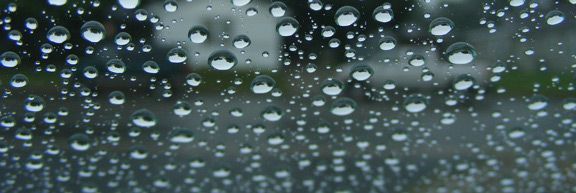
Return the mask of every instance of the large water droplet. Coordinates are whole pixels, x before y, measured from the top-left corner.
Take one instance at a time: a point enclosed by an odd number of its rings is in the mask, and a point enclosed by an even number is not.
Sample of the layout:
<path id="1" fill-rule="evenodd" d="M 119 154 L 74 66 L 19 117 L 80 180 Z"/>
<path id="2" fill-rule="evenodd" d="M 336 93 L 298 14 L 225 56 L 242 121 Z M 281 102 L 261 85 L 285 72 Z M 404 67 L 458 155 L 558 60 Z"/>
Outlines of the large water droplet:
<path id="1" fill-rule="evenodd" d="M 437 36 L 441 36 L 445 35 L 449 33 L 454 29 L 455 25 L 450 19 L 444 17 L 440 17 L 435 19 L 430 23 L 429 30 L 432 35 Z"/>
<path id="2" fill-rule="evenodd" d="M 369 66 L 364 64 L 360 64 L 353 67 L 352 71 L 350 73 L 350 77 L 351 77 L 355 80 L 360 81 L 364 81 L 368 79 L 372 76 L 374 72 L 372 68 Z"/>
<path id="3" fill-rule="evenodd" d="M 20 56 L 16 53 L 11 51 L 7 51 L 0 55 L 0 63 L 5 67 L 11 68 L 17 66 L 19 63 L 20 65 L 21 60 Z"/>
<path id="4" fill-rule="evenodd" d="M 373 12 L 373 18 L 378 21 L 384 23 L 390 22 L 394 17 L 393 10 L 391 9 L 386 9 L 382 6 L 378 6 Z"/>
<path id="5" fill-rule="evenodd" d="M 211 67 L 217 70 L 228 70 L 232 68 L 237 64 L 237 60 L 235 56 L 231 53 L 228 51 L 221 50 L 223 51 L 216 51 L 212 53 L 208 59 L 208 63 L 209 63 Z"/>
<path id="6" fill-rule="evenodd" d="M 270 76 L 264 75 L 260 75 L 255 78 L 254 79 L 251 84 L 251 90 L 256 94 L 264 94 L 270 92 L 274 87 L 276 83 L 276 81 L 272 78 Z"/>
<path id="7" fill-rule="evenodd" d="M 344 88 L 344 84 L 341 81 L 337 80 L 327 80 L 322 86 L 322 91 L 324 94 L 333 96 L 338 95 L 342 92 Z"/>
<path id="8" fill-rule="evenodd" d="M 96 21 L 89 21 L 82 25 L 82 26 L 80 30 L 81 32 L 81 36 L 86 40 L 90 42 L 95 43 L 99 42 L 103 39 L 104 39 L 106 33 L 105 28 L 100 22 Z"/>
<path id="9" fill-rule="evenodd" d="M 146 109 L 141 109 L 136 111 L 131 115 L 131 117 L 132 123 L 139 127 L 148 128 L 155 126 L 157 123 L 156 116 L 150 111 Z"/>
<path id="10" fill-rule="evenodd" d="M 60 44 L 66 41 L 71 37 L 70 33 L 68 29 L 62 26 L 54 26 L 56 27 L 52 27 L 47 33 L 47 39 L 52 42 L 59 44 Z"/>
<path id="11" fill-rule="evenodd" d="M 280 17 L 284 16 L 287 10 L 287 6 L 284 3 L 277 1 L 270 6 L 269 10 L 270 14 L 274 17 Z"/>
<path id="12" fill-rule="evenodd" d="M 446 51 L 446 55 L 449 62 L 453 64 L 466 64 L 470 63 L 474 60 L 477 55 L 477 53 L 475 49 L 469 44 L 464 42 L 458 42 L 449 46 Z"/>
<path id="13" fill-rule="evenodd" d="M 426 99 L 420 96 L 410 96 L 405 100 L 404 105 L 405 110 L 411 113 L 416 113 L 421 112 L 425 110 L 427 106 L 426 101 Z"/>
<path id="14" fill-rule="evenodd" d="M 345 27 L 345 26 L 349 26 L 354 24 L 359 18 L 360 14 L 358 10 L 356 8 L 349 6 L 344 6 L 340 8 L 336 11 L 335 18 L 334 18 L 337 25 Z"/>
<path id="15" fill-rule="evenodd" d="M 547 13 L 545 19 L 546 17 L 546 23 L 549 25 L 556 25 L 561 23 L 565 20 L 565 16 L 564 13 L 558 10 L 554 10 Z"/>
<path id="16" fill-rule="evenodd" d="M 140 0 L 117 0 L 119 5 L 125 9 L 133 9 L 137 7 L 140 4 Z"/>
<path id="17" fill-rule="evenodd" d="M 194 43 L 201 43 L 205 42 L 208 38 L 209 33 L 207 29 L 205 27 L 201 26 L 194 26 L 189 30 L 188 35 L 189 39 Z"/>
<path id="18" fill-rule="evenodd" d="M 350 114 L 354 112 L 357 106 L 356 102 L 353 100 L 349 98 L 340 98 L 336 100 L 332 104 L 330 112 L 335 115 L 340 116 L 345 116 Z"/>
<path id="19" fill-rule="evenodd" d="M 182 63 L 186 61 L 187 59 L 187 55 L 185 51 L 183 49 L 179 48 L 174 48 L 170 50 L 167 55 L 168 59 L 171 63 Z"/>
<path id="20" fill-rule="evenodd" d="M 278 23 L 276 27 L 278 32 L 280 36 L 285 36 L 285 37 L 294 35 L 298 30 L 300 26 L 299 22 L 295 19 L 291 17 L 288 17 L 284 18 Z"/>

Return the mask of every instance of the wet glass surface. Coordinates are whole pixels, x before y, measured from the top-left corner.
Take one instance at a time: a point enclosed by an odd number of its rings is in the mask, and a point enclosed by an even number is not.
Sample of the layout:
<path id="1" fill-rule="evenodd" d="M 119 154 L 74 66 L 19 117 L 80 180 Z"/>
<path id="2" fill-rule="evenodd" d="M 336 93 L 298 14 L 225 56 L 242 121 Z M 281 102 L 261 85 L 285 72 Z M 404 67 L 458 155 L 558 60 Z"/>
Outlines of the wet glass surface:
<path id="1" fill-rule="evenodd" d="M 576 51 L 576 0 L 416 0 L 381 1 L 359 0 L 66 0 L 1 0 L 0 9 L 0 192 L 12 193 L 29 192 L 310 192 L 392 192 L 415 193 L 515 192 L 555 193 L 576 192 Z"/>

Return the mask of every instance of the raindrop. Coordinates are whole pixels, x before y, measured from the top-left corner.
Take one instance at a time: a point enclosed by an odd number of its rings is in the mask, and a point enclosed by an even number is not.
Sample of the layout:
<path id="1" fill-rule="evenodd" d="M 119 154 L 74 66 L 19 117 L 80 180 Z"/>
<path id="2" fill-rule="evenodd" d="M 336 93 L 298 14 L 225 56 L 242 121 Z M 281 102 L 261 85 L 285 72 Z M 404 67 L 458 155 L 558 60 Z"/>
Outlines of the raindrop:
<path id="1" fill-rule="evenodd" d="M 541 95 L 535 95 L 529 99 L 528 109 L 535 111 L 544 109 L 548 104 L 548 99 L 545 97 Z"/>
<path id="2" fill-rule="evenodd" d="M 27 85 L 29 80 L 28 77 L 22 74 L 14 74 L 10 80 L 10 85 L 15 88 L 21 88 Z"/>
<path id="3" fill-rule="evenodd" d="M 335 115 L 340 116 L 344 116 L 349 115 L 354 112 L 357 106 L 356 102 L 353 100 L 349 98 L 340 98 L 336 100 L 332 104 L 330 112 Z"/>
<path id="4" fill-rule="evenodd" d="M 200 85 L 201 81 L 202 83 L 202 79 L 201 75 L 200 75 L 196 73 L 191 73 L 186 76 L 186 83 L 191 86 L 195 86 L 193 87 Z"/>
<path id="5" fill-rule="evenodd" d="M 51 5 L 57 6 L 61 6 L 67 3 L 67 0 L 48 0 L 48 3 Z"/>
<path id="6" fill-rule="evenodd" d="M 62 26 L 54 26 L 56 27 L 52 27 L 47 33 L 47 39 L 52 42 L 59 44 L 60 44 L 68 40 L 71 36 L 69 30 Z"/>
<path id="7" fill-rule="evenodd" d="M 157 123 L 156 116 L 150 111 L 146 109 L 141 109 L 136 111 L 131 115 L 132 124 L 133 122 L 137 127 L 149 128 L 155 126 Z"/>
<path id="8" fill-rule="evenodd" d="M 183 128 L 178 128 L 174 130 L 173 130 L 170 135 L 170 141 L 174 143 L 189 143 L 193 141 L 194 139 L 194 135 L 192 130 L 191 129 Z"/>
<path id="9" fill-rule="evenodd" d="M 274 122 L 279 120 L 281 119 L 283 115 L 283 111 L 279 108 L 274 106 L 269 106 L 271 107 L 267 107 L 263 112 L 262 110 L 261 117 L 266 120 Z"/>
<path id="10" fill-rule="evenodd" d="M 427 106 L 426 101 L 426 99 L 420 96 L 410 96 L 405 100 L 404 105 L 405 110 L 411 113 L 416 113 L 421 112 L 425 110 Z"/>
<path id="11" fill-rule="evenodd" d="M 20 56 L 16 53 L 11 51 L 7 51 L 0 55 L 0 63 L 5 67 L 11 68 L 17 66 L 19 63 L 20 65 L 21 60 Z"/>
<path id="12" fill-rule="evenodd" d="M 445 35 L 449 33 L 454 29 L 455 25 L 450 19 L 444 17 L 440 17 L 435 19 L 430 23 L 429 30 L 432 35 L 437 36 L 441 36 Z"/>
<path id="13" fill-rule="evenodd" d="M 356 8 L 349 6 L 344 6 L 340 8 L 336 11 L 335 18 L 334 18 L 337 25 L 345 27 L 345 26 L 349 26 L 354 24 L 359 18 L 360 14 L 358 10 Z"/>
<path id="14" fill-rule="evenodd" d="M 564 13 L 558 10 L 554 10 L 547 13 L 545 19 L 546 17 L 546 23 L 549 25 L 555 25 L 559 24 L 563 22 L 565 18 Z"/>
<path id="15" fill-rule="evenodd" d="M 210 66 L 216 70 L 228 70 L 232 68 L 237 64 L 237 60 L 235 56 L 231 53 L 227 51 L 222 50 L 220 51 L 216 51 L 212 53 L 208 59 L 208 64 L 209 62 Z"/>
<path id="16" fill-rule="evenodd" d="M 254 79 L 251 84 L 251 89 L 253 93 L 258 94 L 264 94 L 269 92 L 275 87 L 276 83 L 276 82 L 274 79 L 267 75 L 260 75 L 255 78 Z"/>
<path id="17" fill-rule="evenodd" d="M 69 145 L 73 150 L 78 151 L 87 151 L 91 146 L 90 138 L 85 134 L 79 133 L 80 134 L 75 134 L 70 137 L 69 140 Z"/>
<path id="18" fill-rule="evenodd" d="M 396 39 L 392 37 L 388 36 L 381 39 L 379 46 L 380 49 L 385 51 L 394 49 L 396 46 Z"/>
<path id="19" fill-rule="evenodd" d="M 463 75 L 461 75 L 457 77 L 453 85 L 456 90 L 466 90 L 472 87 L 475 83 L 475 79 L 471 76 L 467 74 Z"/>
<path id="20" fill-rule="evenodd" d="M 174 48 L 170 50 L 167 55 L 168 60 L 172 63 L 182 63 L 186 61 L 187 59 L 187 55 L 185 51 L 183 49 L 179 48 Z"/>
<path id="21" fill-rule="evenodd" d="M 119 91 L 112 91 L 108 96 L 108 97 L 110 104 L 117 105 L 121 105 L 125 103 L 126 98 L 123 92 Z"/>
<path id="22" fill-rule="evenodd" d="M 123 46 L 129 44 L 131 40 L 132 39 L 130 34 L 126 32 L 120 32 L 115 36 L 114 41 L 117 44 L 115 45 Z"/>
<path id="23" fill-rule="evenodd" d="M 273 3 L 272 4 L 269 9 L 270 14 L 274 17 L 280 17 L 284 16 L 287 10 L 287 6 L 283 3 L 278 1 Z"/>
<path id="24" fill-rule="evenodd" d="M 324 94 L 333 96 L 338 95 L 343 91 L 344 87 L 343 83 L 341 81 L 337 80 L 328 80 L 323 84 L 321 89 Z"/>
<path id="25" fill-rule="evenodd" d="M 475 49 L 469 44 L 464 42 L 458 42 L 449 46 L 446 51 L 446 55 L 449 62 L 453 64 L 466 64 L 470 63 L 474 60 L 477 55 L 477 53 Z"/>
<path id="26" fill-rule="evenodd" d="M 194 26 L 189 30 L 188 35 L 189 39 L 194 43 L 201 43 L 205 42 L 208 38 L 209 33 L 207 29 L 205 27 L 201 26 Z"/>
<path id="27" fill-rule="evenodd" d="M 132 9 L 136 8 L 140 3 L 140 0 L 118 0 L 118 4 L 125 9 Z"/>
<path id="28" fill-rule="evenodd" d="M 110 59 L 106 64 L 108 71 L 109 71 L 116 74 L 120 74 L 125 72 L 126 68 L 126 66 L 124 62 L 118 59 Z"/>
<path id="29" fill-rule="evenodd" d="M 378 6 L 373 12 L 373 18 L 378 21 L 384 23 L 390 22 L 394 17 L 393 10 L 391 9 L 386 9 L 382 6 Z"/>
<path id="30" fill-rule="evenodd" d="M 157 74 L 159 72 L 160 68 L 158 64 L 154 61 L 147 61 L 142 64 L 142 68 L 146 73 L 153 74 Z"/>
<path id="31" fill-rule="evenodd" d="M 82 38 L 83 38 L 88 41 L 94 43 L 100 42 L 104 38 L 106 33 L 105 28 L 100 22 L 96 21 L 89 21 L 82 25 L 81 30 L 80 28 Z"/>
<path id="32" fill-rule="evenodd" d="M 295 19 L 291 17 L 288 17 L 284 18 L 278 23 L 276 27 L 278 32 L 280 36 L 284 36 L 285 37 L 294 35 L 298 30 L 300 26 L 299 22 Z"/>
<path id="33" fill-rule="evenodd" d="M 236 6 L 243 6 L 248 4 L 252 1 L 250 0 L 231 0 L 233 5 Z"/>
<path id="34" fill-rule="evenodd" d="M 164 3 L 164 9 L 168 12 L 173 12 L 177 11 L 178 7 L 178 3 L 174 0 L 166 0 Z"/>
<path id="35" fill-rule="evenodd" d="M 234 47 L 239 48 L 237 49 L 242 49 L 248 47 L 251 43 L 251 41 L 248 36 L 244 35 L 240 35 L 235 38 L 234 37 L 233 43 Z"/>
<path id="36" fill-rule="evenodd" d="M 39 112 L 43 110 L 45 106 L 45 103 L 43 99 L 39 96 L 33 95 L 29 95 L 25 102 L 25 109 L 30 112 Z"/>
<path id="37" fill-rule="evenodd" d="M 361 65 L 355 65 L 350 73 L 350 77 L 351 77 L 355 80 L 359 81 L 363 81 L 367 80 L 372 76 L 374 72 L 372 68 L 370 66 L 363 64 L 359 64 Z"/>

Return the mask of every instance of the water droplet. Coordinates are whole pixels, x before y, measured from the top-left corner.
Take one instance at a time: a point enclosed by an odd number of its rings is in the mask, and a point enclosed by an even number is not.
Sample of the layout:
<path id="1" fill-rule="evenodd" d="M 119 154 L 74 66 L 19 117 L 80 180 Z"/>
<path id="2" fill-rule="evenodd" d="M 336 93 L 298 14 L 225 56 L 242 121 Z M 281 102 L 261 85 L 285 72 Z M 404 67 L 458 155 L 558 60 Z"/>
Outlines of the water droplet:
<path id="1" fill-rule="evenodd" d="M 350 6 L 344 6 L 340 8 L 336 12 L 335 16 L 335 20 L 336 24 L 343 27 L 352 25 L 358 20 L 360 15 L 359 11 L 355 8 Z"/>
<path id="2" fill-rule="evenodd" d="M 47 39 L 52 42 L 59 44 L 60 44 L 70 39 L 70 32 L 64 27 L 60 26 L 56 26 L 52 28 L 47 32 Z"/>
<path id="3" fill-rule="evenodd" d="M 284 137 L 281 135 L 277 134 L 273 134 L 268 137 L 268 143 L 271 145 L 279 145 L 283 143 L 284 141 Z"/>
<path id="4" fill-rule="evenodd" d="M 279 120 L 282 118 L 283 114 L 282 108 L 281 110 L 280 108 L 273 106 L 269 106 L 271 107 L 267 107 L 263 112 L 262 110 L 261 117 L 265 120 L 274 122 Z"/>
<path id="5" fill-rule="evenodd" d="M 196 86 L 200 85 L 201 81 L 202 83 L 202 79 L 201 75 L 200 75 L 196 73 L 191 73 L 186 76 L 186 83 L 191 86 Z"/>
<path id="6" fill-rule="evenodd" d="M 272 4 L 269 9 L 270 14 L 274 17 L 281 17 L 285 15 L 287 8 L 287 7 L 284 3 L 277 1 L 273 3 Z"/>
<path id="7" fill-rule="evenodd" d="M 108 71 L 109 71 L 116 74 L 120 74 L 125 72 L 126 68 L 126 66 L 124 62 L 118 59 L 110 59 L 106 64 Z"/>
<path id="8" fill-rule="evenodd" d="M 243 6 L 248 4 L 252 1 L 250 0 L 231 0 L 233 5 L 236 6 Z"/>
<path id="9" fill-rule="evenodd" d="M 10 85 L 15 88 L 21 88 L 27 85 L 29 80 L 28 77 L 22 74 L 14 74 L 10 80 Z"/>
<path id="10" fill-rule="evenodd" d="M 153 74 L 157 74 L 159 72 L 160 68 L 158 64 L 154 61 L 147 61 L 142 64 L 142 69 L 147 73 Z"/>
<path id="11" fill-rule="evenodd" d="M 157 123 L 156 116 L 150 111 L 146 109 L 142 109 L 135 111 L 131 116 L 132 123 L 133 123 L 137 126 L 145 128 L 149 128 L 155 126 Z"/>
<path id="12" fill-rule="evenodd" d="M 125 103 L 125 100 L 126 98 L 123 92 L 119 91 L 112 91 L 108 96 L 108 97 L 110 104 L 117 105 L 121 105 Z"/>
<path id="13" fill-rule="evenodd" d="M 30 112 L 39 112 L 43 110 L 45 106 L 45 103 L 43 99 L 39 96 L 33 95 L 29 95 L 25 102 L 25 109 Z"/>
<path id="14" fill-rule="evenodd" d="M 515 128 L 511 130 L 508 134 L 509 137 L 513 139 L 516 139 L 524 137 L 525 133 L 525 131 L 521 128 Z"/>
<path id="15" fill-rule="evenodd" d="M 378 21 L 384 23 L 390 22 L 394 17 L 393 10 L 391 9 L 386 9 L 382 6 L 378 6 L 373 12 L 373 18 Z"/>
<path id="16" fill-rule="evenodd" d="M 228 70 L 232 68 L 237 64 L 237 60 L 235 56 L 231 53 L 228 51 L 220 50 L 222 51 L 216 51 L 212 53 L 208 59 L 208 64 L 209 62 L 210 66 L 216 70 Z"/>
<path id="17" fill-rule="evenodd" d="M 430 23 L 429 30 L 432 35 L 437 36 L 441 36 L 445 35 L 449 33 L 454 29 L 455 25 L 450 19 L 444 17 L 440 17 L 435 19 Z"/>
<path id="18" fill-rule="evenodd" d="M 291 17 L 288 17 L 284 18 L 278 23 L 276 27 L 278 32 L 280 36 L 284 36 L 285 37 L 294 35 L 298 30 L 300 26 L 299 22 L 295 19 Z"/>
<path id="19" fill-rule="evenodd" d="M 467 74 L 466 74 L 458 76 L 456 79 L 453 86 L 457 90 L 465 90 L 471 88 L 475 83 L 475 79 L 471 76 Z"/>
<path id="20" fill-rule="evenodd" d="M 446 55 L 449 62 L 453 64 L 466 64 L 470 63 L 474 60 L 477 55 L 477 53 L 475 49 L 469 44 L 464 42 L 458 42 L 449 46 L 446 51 Z"/>
<path id="21" fill-rule="evenodd" d="M 120 32 L 115 36 L 114 41 L 116 44 L 117 45 L 122 46 L 126 45 L 130 42 L 132 38 L 130 34 L 126 32 Z"/>
<path id="22" fill-rule="evenodd" d="M 395 38 L 388 36 L 381 39 L 379 46 L 380 49 L 385 51 L 394 49 L 396 46 L 396 42 L 397 42 Z"/>
<path id="23" fill-rule="evenodd" d="M 339 98 L 334 101 L 331 107 L 331 108 L 330 112 L 335 115 L 340 116 L 344 116 L 352 114 L 355 110 L 357 106 L 356 102 L 353 100 L 349 98 Z"/>
<path id="24" fill-rule="evenodd" d="M 510 0 L 509 4 L 514 7 L 518 7 L 524 5 L 525 1 L 526 0 Z"/>
<path id="25" fill-rule="evenodd" d="M 535 95 L 529 99 L 528 109 L 535 111 L 544 109 L 548 105 L 548 101 L 547 97 L 540 95 Z"/>
<path id="26" fill-rule="evenodd" d="M 164 9 L 168 12 L 173 12 L 177 11 L 178 7 L 178 3 L 174 0 L 166 0 L 164 3 Z"/>
<path id="27" fill-rule="evenodd" d="M 178 128 L 174 130 L 173 130 L 170 135 L 170 141 L 174 143 L 189 143 L 193 141 L 194 139 L 194 135 L 192 130 L 191 129 L 183 128 Z"/>
<path id="28" fill-rule="evenodd" d="M 125 9 L 133 9 L 137 7 L 140 3 L 140 0 L 119 0 L 117 1 L 119 5 Z"/>
<path id="29" fill-rule="evenodd" d="M 324 94 L 333 96 L 338 95 L 342 92 L 344 88 L 344 84 L 340 81 L 338 80 L 329 80 L 325 82 L 322 87 L 322 91 Z"/>
<path id="30" fill-rule="evenodd" d="M 255 78 L 254 79 L 251 84 L 251 90 L 256 94 L 264 94 L 270 92 L 274 87 L 276 83 L 276 81 L 272 78 L 270 76 L 264 75 L 260 75 Z"/>
<path id="31" fill-rule="evenodd" d="M 545 19 L 546 17 L 546 23 L 549 25 L 556 25 L 561 23 L 564 21 L 565 17 L 564 13 L 558 10 L 554 10 L 547 13 Z"/>
<path id="32" fill-rule="evenodd" d="M 426 101 L 426 99 L 420 96 L 410 96 L 405 100 L 404 105 L 405 110 L 411 113 L 416 113 L 421 112 L 425 110 L 427 106 Z"/>
<path id="33" fill-rule="evenodd" d="M 208 38 L 209 33 L 207 29 L 205 27 L 201 26 L 194 26 L 189 30 L 188 35 L 189 39 L 194 43 L 201 43 L 205 42 Z"/>
<path id="34" fill-rule="evenodd" d="M 85 134 L 79 133 L 80 134 L 75 134 L 70 137 L 69 140 L 69 145 L 73 150 L 78 151 L 87 151 L 91 146 L 91 141 L 89 137 Z"/>
<path id="35" fill-rule="evenodd" d="M 419 55 L 413 55 L 409 60 L 409 64 L 412 66 L 418 67 L 421 66 L 425 65 L 425 60 L 423 56 Z"/>
<path id="36" fill-rule="evenodd" d="M 51 5 L 57 6 L 61 6 L 67 3 L 67 0 L 48 0 L 48 3 Z"/>
<path id="37" fill-rule="evenodd" d="M 89 21 L 82 25 L 81 30 L 80 28 L 82 38 L 83 38 L 88 41 L 94 43 L 100 42 L 105 37 L 106 33 L 105 28 L 100 22 L 96 21 Z"/>
<path id="38" fill-rule="evenodd" d="M 174 105 L 173 110 L 174 114 L 181 117 L 188 115 L 192 112 L 192 106 L 190 103 L 183 101 L 179 101 Z"/>
<path id="39" fill-rule="evenodd" d="M 19 63 L 20 65 L 21 60 L 20 56 L 16 53 L 11 51 L 7 51 L 0 55 L 0 63 L 5 67 L 11 68 L 17 66 Z"/>
<path id="40" fill-rule="evenodd" d="M 360 81 L 364 81 L 368 79 L 372 76 L 374 72 L 372 68 L 370 66 L 363 64 L 359 64 L 361 65 L 355 65 L 350 73 L 350 77 L 351 77 L 355 80 Z"/>
<path id="41" fill-rule="evenodd" d="M 185 51 L 183 49 L 179 48 L 174 48 L 170 50 L 167 55 L 168 59 L 171 63 L 182 63 L 186 61 L 187 59 L 187 55 Z"/>
<path id="42" fill-rule="evenodd" d="M 251 41 L 248 36 L 244 35 L 240 35 L 235 38 L 234 37 L 233 43 L 234 47 L 239 48 L 237 49 L 242 49 L 248 47 L 251 43 Z"/>

